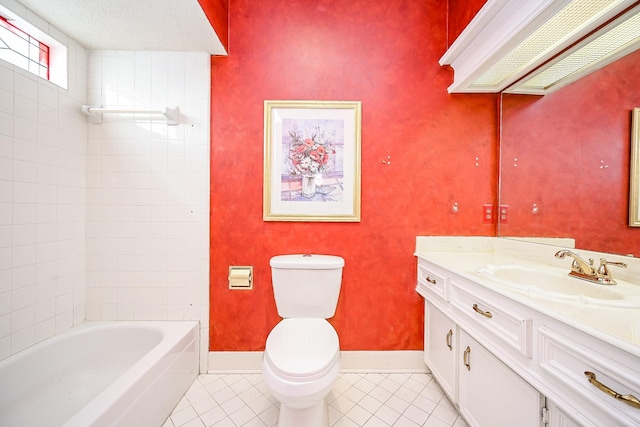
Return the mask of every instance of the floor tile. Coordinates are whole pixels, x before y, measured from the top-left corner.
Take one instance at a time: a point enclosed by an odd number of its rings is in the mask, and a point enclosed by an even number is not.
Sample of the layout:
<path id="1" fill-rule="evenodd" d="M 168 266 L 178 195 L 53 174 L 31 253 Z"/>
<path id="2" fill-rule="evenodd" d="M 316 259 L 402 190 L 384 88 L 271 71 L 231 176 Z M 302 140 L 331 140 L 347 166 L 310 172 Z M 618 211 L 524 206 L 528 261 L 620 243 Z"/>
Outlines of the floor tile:
<path id="1" fill-rule="evenodd" d="M 341 373 L 327 398 L 329 423 L 331 427 L 468 427 L 465 423 L 430 374 L 390 373 Z M 260 373 L 247 374 L 208 374 L 200 375 L 181 400 L 162 427 L 276 427 L 280 404 L 269 392 Z"/>

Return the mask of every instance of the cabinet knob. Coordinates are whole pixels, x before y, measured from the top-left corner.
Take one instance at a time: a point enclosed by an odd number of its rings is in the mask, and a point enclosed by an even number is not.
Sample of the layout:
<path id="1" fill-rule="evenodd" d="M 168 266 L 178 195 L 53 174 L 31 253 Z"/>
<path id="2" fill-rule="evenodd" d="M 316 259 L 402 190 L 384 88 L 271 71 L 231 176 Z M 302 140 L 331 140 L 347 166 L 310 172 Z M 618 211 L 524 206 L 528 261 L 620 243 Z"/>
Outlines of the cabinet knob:
<path id="1" fill-rule="evenodd" d="M 426 279 L 426 281 L 432 284 L 436 284 L 437 283 L 436 279 L 433 279 L 429 276 L 427 276 Z"/>
<path id="2" fill-rule="evenodd" d="M 452 346 L 451 341 L 453 333 L 454 332 L 450 329 L 446 335 L 446 344 L 450 351 L 452 350 Z"/>

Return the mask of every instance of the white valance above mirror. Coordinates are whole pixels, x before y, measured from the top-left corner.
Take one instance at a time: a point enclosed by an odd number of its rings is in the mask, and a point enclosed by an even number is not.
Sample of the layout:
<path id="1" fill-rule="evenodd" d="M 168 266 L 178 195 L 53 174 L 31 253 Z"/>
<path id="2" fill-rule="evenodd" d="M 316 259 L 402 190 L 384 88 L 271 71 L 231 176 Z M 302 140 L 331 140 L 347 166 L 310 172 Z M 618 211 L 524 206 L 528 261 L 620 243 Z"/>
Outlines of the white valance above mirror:
<path id="1" fill-rule="evenodd" d="M 489 0 L 441 58 L 440 65 L 450 65 L 454 70 L 454 82 L 448 89 L 449 93 L 494 92 L 506 91 L 512 93 L 546 94 L 582 77 L 635 50 L 640 48 L 640 6 L 636 0 L 579 0 L 511 1 Z M 604 43 L 603 32 L 623 35 L 615 42 Z M 587 59 L 575 59 L 580 53 L 586 53 Z"/>

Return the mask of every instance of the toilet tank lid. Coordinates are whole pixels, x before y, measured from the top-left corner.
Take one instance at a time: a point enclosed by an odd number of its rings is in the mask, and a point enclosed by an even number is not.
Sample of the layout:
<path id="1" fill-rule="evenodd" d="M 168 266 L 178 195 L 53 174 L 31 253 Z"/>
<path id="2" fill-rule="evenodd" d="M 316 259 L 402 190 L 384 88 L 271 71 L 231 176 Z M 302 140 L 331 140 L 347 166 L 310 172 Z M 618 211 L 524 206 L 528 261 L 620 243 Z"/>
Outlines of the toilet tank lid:
<path id="1" fill-rule="evenodd" d="M 272 257 L 270 261 L 270 266 L 274 268 L 285 269 L 332 269 L 344 267 L 344 260 L 342 257 L 330 255 L 308 254 L 291 254 L 289 255 L 281 255 Z"/>

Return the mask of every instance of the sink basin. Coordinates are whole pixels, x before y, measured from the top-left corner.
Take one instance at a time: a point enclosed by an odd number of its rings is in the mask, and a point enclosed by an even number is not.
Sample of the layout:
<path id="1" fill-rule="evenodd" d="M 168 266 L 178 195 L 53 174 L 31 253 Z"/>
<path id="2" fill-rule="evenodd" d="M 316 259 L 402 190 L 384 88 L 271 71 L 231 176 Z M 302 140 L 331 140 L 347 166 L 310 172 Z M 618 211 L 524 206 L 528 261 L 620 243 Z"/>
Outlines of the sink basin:
<path id="1" fill-rule="evenodd" d="M 640 287 L 620 280 L 617 285 L 603 285 L 569 277 L 568 272 L 554 267 L 542 268 L 535 268 L 512 264 L 507 265 L 488 265 L 477 270 L 480 276 L 495 283 L 538 296 L 558 300 L 564 300 L 608 306 L 636 308 L 640 307 Z"/>

